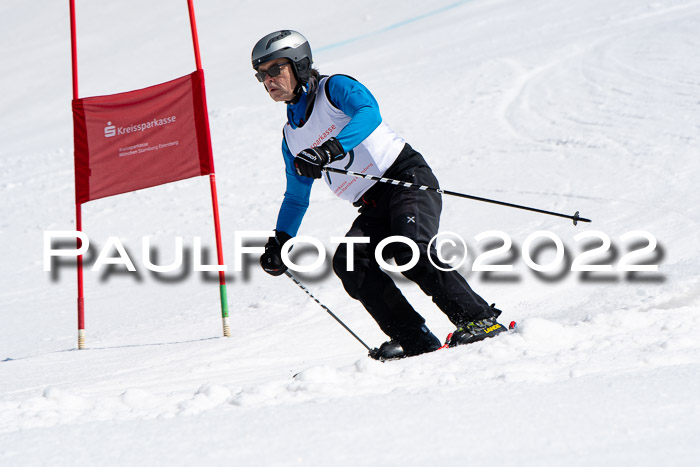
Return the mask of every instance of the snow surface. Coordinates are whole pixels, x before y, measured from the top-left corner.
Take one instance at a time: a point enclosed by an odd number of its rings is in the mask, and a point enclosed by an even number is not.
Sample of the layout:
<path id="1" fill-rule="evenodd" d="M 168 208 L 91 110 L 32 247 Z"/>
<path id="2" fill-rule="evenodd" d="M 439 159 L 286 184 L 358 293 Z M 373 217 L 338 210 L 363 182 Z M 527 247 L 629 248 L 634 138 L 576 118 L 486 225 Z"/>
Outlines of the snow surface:
<path id="1" fill-rule="evenodd" d="M 477 0 L 310 2 L 198 1 L 196 7 L 216 163 L 226 262 L 233 264 L 235 231 L 273 229 L 285 182 L 279 150 L 284 110 L 266 96 L 249 67 L 250 51 L 257 38 L 280 27 L 303 31 L 315 49 L 315 63 L 323 73 L 347 73 L 363 81 L 377 97 L 386 121 L 427 157 L 444 188 L 592 218 L 594 223 L 574 226 L 567 220 L 454 198 L 445 198 L 441 230 L 460 233 L 471 253 L 461 270 L 480 294 L 503 310 L 501 322 L 519 321 L 518 331 L 494 340 L 386 364 L 367 359 L 365 349 L 287 278 L 266 276 L 251 258 L 243 271 L 227 274 L 233 337 L 222 339 L 217 277 L 193 272 L 191 264 L 170 275 L 149 273 L 141 263 L 141 237 L 151 235 L 162 265 L 174 259 L 174 237 L 182 236 L 190 256 L 194 237 L 201 237 L 212 261 L 214 242 L 208 179 L 204 177 L 87 203 L 83 208 L 84 228 L 90 239 L 92 261 L 111 235 L 122 240 L 139 272 L 129 274 L 120 267 L 85 274 L 88 349 L 77 351 L 75 270 L 72 262 L 59 258 L 52 272 L 43 271 L 43 232 L 75 229 L 68 2 L 4 0 L 0 6 L 3 62 L 0 167 L 2 270 L 0 304 L 0 466 L 67 465 L 405 466 L 510 465 L 525 466 L 700 465 L 700 211 L 698 141 L 700 126 L 700 0 Z M 185 2 L 120 0 L 115 2 L 77 1 L 81 97 L 142 88 L 186 74 L 194 69 Z M 311 291 L 372 347 L 385 339 L 361 306 L 346 296 L 339 281 L 327 269 L 301 276 Z M 594 229 L 610 237 L 612 248 L 588 262 L 616 265 L 625 254 L 648 243 L 640 237 L 622 239 L 627 232 L 647 231 L 659 241 L 657 247 L 636 262 L 658 264 L 658 272 L 571 272 L 565 268 L 580 252 L 600 246 L 601 240 L 574 240 L 575 235 Z M 332 251 L 331 237 L 344 235 L 356 212 L 319 183 L 300 233 L 318 238 Z M 519 256 L 527 236 L 542 229 L 557 234 L 566 247 L 565 267 L 537 274 Z M 513 239 L 512 251 L 493 260 L 515 265 L 512 273 L 471 272 L 475 255 L 500 244 L 494 237 L 477 242 L 474 236 L 496 229 Z M 401 280 L 401 287 L 441 338 L 453 327 L 415 285 Z M 542 265 L 553 258 L 553 249 L 542 247 L 537 258 Z"/>

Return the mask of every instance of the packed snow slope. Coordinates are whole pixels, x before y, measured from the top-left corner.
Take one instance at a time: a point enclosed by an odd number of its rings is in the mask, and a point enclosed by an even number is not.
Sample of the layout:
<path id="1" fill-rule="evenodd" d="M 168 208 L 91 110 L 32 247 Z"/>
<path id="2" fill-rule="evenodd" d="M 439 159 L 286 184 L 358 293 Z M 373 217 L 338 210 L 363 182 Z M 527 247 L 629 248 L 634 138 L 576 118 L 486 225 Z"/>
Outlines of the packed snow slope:
<path id="1" fill-rule="evenodd" d="M 474 465 L 521 466 L 700 465 L 700 212 L 698 140 L 700 129 L 700 0 L 477 0 L 309 2 L 195 1 L 214 147 L 233 336 L 222 338 L 217 277 L 192 271 L 193 238 L 202 237 L 205 261 L 213 262 L 216 250 L 207 176 L 87 203 L 83 207 L 84 229 L 90 240 L 85 276 L 87 349 L 77 351 L 75 262 L 60 257 L 44 272 L 44 232 L 75 229 L 68 2 L 4 0 L 0 6 L 2 43 L 0 176 L 2 268 L 0 299 L 0 466 L 175 465 L 449 466 Z M 267 276 L 257 265 L 256 255 L 247 255 L 242 271 L 233 271 L 235 232 L 272 230 L 284 189 L 280 142 L 285 107 L 270 100 L 249 67 L 251 47 L 261 36 L 280 28 L 298 29 L 310 40 L 320 72 L 349 74 L 364 82 L 379 100 L 384 119 L 428 159 L 443 188 L 593 219 L 590 224 L 445 196 L 441 231 L 458 233 L 470 252 L 460 270 L 480 294 L 503 310 L 501 322 L 519 321 L 517 331 L 490 341 L 384 364 L 367 358 L 366 350 L 288 278 Z M 123 0 L 104 2 L 77 1 L 80 97 L 139 89 L 190 73 L 195 68 L 185 2 Z M 349 299 L 326 261 L 319 271 L 298 275 L 310 290 L 372 347 L 386 339 L 358 302 Z M 344 235 L 356 212 L 318 183 L 300 233 L 319 239 L 332 254 L 331 237 Z M 416 286 L 394 275 L 437 336 L 445 337 L 454 327 Z M 183 237 L 186 263 L 172 274 L 150 273 L 142 263 L 141 238 L 150 235 L 160 265 L 175 259 L 175 237 Z M 118 266 L 91 272 L 90 266 L 110 237 L 119 238 L 138 271 Z M 476 272 L 476 264 L 513 266 L 512 271 Z M 624 264 L 659 266 L 657 271 L 626 272 Z M 600 266 L 608 271 L 572 272 L 572 264 Z M 510 238 L 510 248 L 476 260 L 479 255 L 500 248 Z M 562 240 L 560 261 L 552 238 Z"/>

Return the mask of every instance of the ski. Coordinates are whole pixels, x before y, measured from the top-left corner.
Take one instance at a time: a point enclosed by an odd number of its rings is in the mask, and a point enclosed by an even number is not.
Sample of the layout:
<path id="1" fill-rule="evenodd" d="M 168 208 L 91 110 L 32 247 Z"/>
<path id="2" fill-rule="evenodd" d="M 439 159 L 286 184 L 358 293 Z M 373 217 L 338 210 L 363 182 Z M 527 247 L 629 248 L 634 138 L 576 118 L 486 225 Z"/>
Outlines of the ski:
<path id="1" fill-rule="evenodd" d="M 485 340 L 489 338 L 496 337 L 497 335 L 506 333 L 509 334 L 515 333 L 517 329 L 517 321 L 511 321 L 507 329 L 492 336 L 486 337 L 474 342 L 479 342 Z M 372 355 L 373 352 L 377 353 L 377 347 L 370 352 L 368 356 L 373 359 L 383 362 L 397 360 L 401 360 L 405 358 L 409 358 L 411 356 L 402 356 L 395 358 L 377 358 Z M 435 350 L 445 349 L 453 347 L 463 346 L 469 344 L 463 344 L 450 346 L 450 344 L 452 339 L 453 333 L 449 333 L 446 338 L 444 344 L 440 347 Z M 428 353 L 433 353 L 431 352 L 425 352 Z"/>

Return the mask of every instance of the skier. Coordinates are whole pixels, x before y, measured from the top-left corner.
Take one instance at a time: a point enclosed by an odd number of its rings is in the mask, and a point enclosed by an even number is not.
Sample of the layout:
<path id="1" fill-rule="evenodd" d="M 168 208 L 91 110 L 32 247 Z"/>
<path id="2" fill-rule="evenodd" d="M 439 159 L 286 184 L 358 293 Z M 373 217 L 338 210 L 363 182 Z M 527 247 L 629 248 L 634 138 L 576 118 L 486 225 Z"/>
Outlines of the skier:
<path id="1" fill-rule="evenodd" d="M 286 168 L 287 187 L 276 223 L 275 236 L 270 238 L 260 259 L 262 268 L 274 277 L 288 270 L 281 259 L 281 247 L 297 233 L 308 206 L 311 187 L 315 179 L 322 178 L 334 193 L 360 209 L 346 237 L 369 237 L 370 243 L 341 244 L 333 256 L 333 268 L 349 295 L 360 301 L 390 340 L 369 354 L 377 360 L 388 360 L 430 352 L 441 347 L 441 341 L 426 327 L 424 318 L 412 307 L 389 276 L 381 270 L 374 256 L 375 248 L 382 239 L 396 235 L 410 239 L 418 245 L 420 254 L 417 264 L 402 274 L 417 283 L 457 328 L 452 335 L 450 346 L 470 343 L 494 336 L 506 330 L 496 319 L 501 312 L 473 291 L 457 271 L 442 271 L 431 264 L 429 254 L 435 264 L 445 266 L 438 259 L 435 250 L 428 251 L 428 243 L 437 234 L 442 204 L 440 193 L 406 188 L 324 171 L 326 166 L 383 176 L 438 187 L 438 182 L 424 158 L 383 122 L 376 100 L 366 87 L 347 75 L 322 76 L 312 65 L 312 53 L 308 41 L 297 31 L 282 30 L 263 36 L 252 49 L 252 65 L 258 78 L 273 101 L 286 103 L 287 121 L 283 130 L 282 152 Z M 383 249 L 399 266 L 407 264 L 413 256 L 411 247 L 395 241 Z M 353 249 L 353 268 L 348 267 L 348 247 Z"/>

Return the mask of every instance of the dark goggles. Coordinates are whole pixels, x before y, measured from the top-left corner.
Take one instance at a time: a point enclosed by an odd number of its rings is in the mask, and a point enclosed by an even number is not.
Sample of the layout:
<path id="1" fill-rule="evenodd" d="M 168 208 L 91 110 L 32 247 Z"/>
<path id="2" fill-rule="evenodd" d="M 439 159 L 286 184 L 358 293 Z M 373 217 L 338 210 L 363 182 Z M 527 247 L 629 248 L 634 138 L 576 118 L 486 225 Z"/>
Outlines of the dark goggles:
<path id="1" fill-rule="evenodd" d="M 275 77 L 280 75 L 282 67 L 289 63 L 279 63 L 271 66 L 266 70 L 262 71 L 258 71 L 255 75 L 259 82 L 264 82 L 266 76 Z"/>

